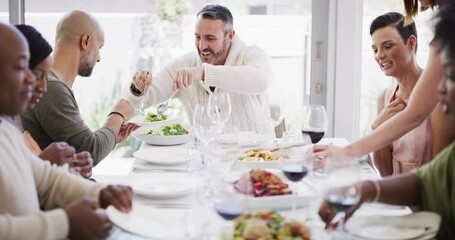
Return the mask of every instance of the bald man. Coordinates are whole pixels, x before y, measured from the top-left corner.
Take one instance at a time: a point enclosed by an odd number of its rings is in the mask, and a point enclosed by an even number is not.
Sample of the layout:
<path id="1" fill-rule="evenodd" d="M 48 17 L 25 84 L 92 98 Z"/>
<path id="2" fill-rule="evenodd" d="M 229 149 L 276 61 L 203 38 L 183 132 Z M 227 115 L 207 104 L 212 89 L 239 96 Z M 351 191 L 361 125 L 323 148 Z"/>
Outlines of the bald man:
<path id="1" fill-rule="evenodd" d="M 112 227 L 106 214 L 96 211 L 99 205 L 104 208 L 112 204 L 121 211 L 126 212 L 131 210 L 132 189 L 125 186 L 106 186 L 71 175 L 65 168 L 58 167 L 40 159 L 31 152 L 26 145 L 19 130 L 1 115 L 15 115 L 24 110 L 31 96 L 34 79 L 33 75 L 28 67 L 29 53 L 27 42 L 20 32 L 14 27 L 0 23 L 0 187 L 0 239 L 63 239 L 67 238 L 76 239 L 84 239 L 105 238 Z M 40 206 L 44 207 L 48 211 L 41 211 Z M 93 197 L 81 200 L 84 197 Z"/>
<path id="2" fill-rule="evenodd" d="M 104 44 L 104 33 L 98 21 L 90 14 L 80 11 L 73 11 L 64 16 L 62 20 L 58 23 L 57 30 L 53 65 L 47 79 L 48 90 L 35 108 L 26 112 L 21 116 L 24 127 L 33 137 L 39 145 L 43 149 L 53 142 L 64 141 L 75 147 L 77 152 L 86 151 L 91 153 L 95 165 L 107 156 L 116 144 L 126 139 L 131 132 L 138 127 L 133 124 L 122 124 L 131 118 L 134 112 L 133 108 L 126 100 L 121 100 L 114 105 L 103 127 L 93 132 L 89 128 L 81 118 L 76 100 L 71 89 L 77 75 L 89 78 L 96 63 L 100 61 L 100 50 Z"/>

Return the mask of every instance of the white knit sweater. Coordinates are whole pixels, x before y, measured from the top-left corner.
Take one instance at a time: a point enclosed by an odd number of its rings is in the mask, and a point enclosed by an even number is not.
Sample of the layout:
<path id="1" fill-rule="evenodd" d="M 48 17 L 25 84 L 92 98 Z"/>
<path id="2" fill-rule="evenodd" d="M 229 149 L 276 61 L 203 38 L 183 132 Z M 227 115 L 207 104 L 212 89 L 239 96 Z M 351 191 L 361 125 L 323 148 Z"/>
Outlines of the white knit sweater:
<path id="1" fill-rule="evenodd" d="M 172 84 L 177 70 L 184 68 L 203 66 L 205 78 L 202 84 L 199 80 L 194 81 L 192 86 L 178 92 L 178 96 L 185 108 L 187 114 L 191 121 L 196 104 L 206 104 L 208 100 L 208 94 L 206 90 L 210 86 L 215 86 L 220 91 L 228 92 L 230 96 L 232 107 L 232 112 L 229 122 L 237 127 L 240 131 L 253 131 L 265 133 L 271 133 L 272 128 L 266 120 L 266 113 L 269 109 L 267 90 L 272 79 L 271 64 L 270 58 L 263 50 L 256 46 L 248 46 L 237 36 L 235 36 L 228 54 L 225 65 L 213 65 L 202 62 L 197 52 L 188 53 L 175 60 L 168 64 L 165 68 L 152 78 L 152 83 L 148 89 L 146 97 L 147 101 L 146 105 L 149 106 L 165 101 L 172 93 Z M 128 86 L 124 93 L 124 98 L 136 105 L 142 100 L 143 96 L 139 97 L 132 94 Z"/>

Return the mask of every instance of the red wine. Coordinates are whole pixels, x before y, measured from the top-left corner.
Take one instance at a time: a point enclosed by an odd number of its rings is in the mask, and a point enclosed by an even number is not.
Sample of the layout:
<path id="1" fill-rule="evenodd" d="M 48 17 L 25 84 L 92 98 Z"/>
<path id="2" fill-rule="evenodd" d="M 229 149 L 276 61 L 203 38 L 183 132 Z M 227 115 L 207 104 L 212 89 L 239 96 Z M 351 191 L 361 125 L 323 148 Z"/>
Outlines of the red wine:
<path id="1" fill-rule="evenodd" d="M 304 178 L 307 174 L 308 172 L 308 168 L 304 166 L 296 165 L 286 165 L 288 166 L 283 166 L 282 169 L 285 175 L 289 180 L 294 181 L 294 182 L 299 181 Z"/>
<path id="2" fill-rule="evenodd" d="M 316 128 L 303 128 L 305 129 L 301 129 L 302 134 L 308 134 L 310 137 L 313 144 L 317 143 L 318 142 L 322 139 L 325 134 L 325 130 L 324 129 Z"/>
<path id="3" fill-rule="evenodd" d="M 329 195 L 326 199 L 332 208 L 336 210 L 338 212 L 346 212 L 356 204 L 357 200 L 355 197 L 351 196 L 347 196 L 343 198 L 340 196 L 335 195 L 337 194 L 329 194 Z"/>
<path id="4" fill-rule="evenodd" d="M 244 213 L 244 209 L 242 206 L 230 203 L 222 202 L 220 203 L 216 203 L 215 202 L 214 207 L 218 214 L 226 220 L 232 220 L 236 218 Z"/>

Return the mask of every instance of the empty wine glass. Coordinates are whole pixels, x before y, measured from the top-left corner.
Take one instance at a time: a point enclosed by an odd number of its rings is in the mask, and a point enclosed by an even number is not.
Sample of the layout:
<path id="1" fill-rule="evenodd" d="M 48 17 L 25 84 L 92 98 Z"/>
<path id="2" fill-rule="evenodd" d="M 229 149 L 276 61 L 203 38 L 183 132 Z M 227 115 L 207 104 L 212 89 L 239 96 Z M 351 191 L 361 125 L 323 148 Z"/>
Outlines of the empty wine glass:
<path id="1" fill-rule="evenodd" d="M 310 135 L 313 144 L 318 143 L 322 139 L 325 134 L 327 130 L 327 116 L 326 111 L 324 106 L 320 105 L 304 105 L 302 109 L 301 117 L 300 126 L 302 133 L 306 133 Z"/>
<path id="2" fill-rule="evenodd" d="M 215 92 L 210 94 L 209 97 L 207 104 L 207 111 L 208 115 L 211 120 L 217 127 L 221 129 L 228 121 L 230 117 L 231 113 L 231 102 L 229 94 L 227 92 L 221 91 L 217 88 Z"/>
<path id="3" fill-rule="evenodd" d="M 213 140 L 215 136 L 218 132 L 218 126 L 212 120 L 210 116 L 209 118 L 208 109 L 206 105 L 204 105 L 198 104 L 195 109 L 194 111 L 193 118 L 193 129 L 198 139 L 202 142 L 204 146 L 206 146 Z"/>

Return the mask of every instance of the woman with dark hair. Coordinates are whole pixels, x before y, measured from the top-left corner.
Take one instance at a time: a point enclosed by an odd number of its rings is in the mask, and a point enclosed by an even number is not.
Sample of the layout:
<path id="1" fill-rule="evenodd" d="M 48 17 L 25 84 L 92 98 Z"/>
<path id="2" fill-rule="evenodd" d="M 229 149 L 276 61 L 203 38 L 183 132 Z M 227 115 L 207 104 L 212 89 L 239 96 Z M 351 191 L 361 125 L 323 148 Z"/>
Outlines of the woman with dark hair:
<path id="1" fill-rule="evenodd" d="M 356 184 L 356 187 L 361 189 L 361 196 L 359 202 L 354 209 L 347 214 L 347 217 L 351 217 L 353 213 L 363 202 L 372 202 L 377 201 L 389 204 L 400 205 L 420 205 L 422 210 L 438 213 L 442 218 L 442 220 L 437 239 L 455 239 L 455 140 L 450 145 L 434 158 L 431 162 L 420 168 L 412 172 L 385 178 L 381 180 L 375 181 L 368 180 Z M 440 102 L 445 113 L 450 120 L 453 127 L 455 124 L 455 31 L 447 31 L 455 25 L 455 2 L 454 0 L 440 9 L 437 18 L 437 23 L 435 29 L 435 41 L 438 41 L 441 51 L 441 65 L 443 66 L 445 74 L 444 79 L 439 86 L 439 94 Z M 319 210 L 319 216 L 330 226 L 335 214 L 327 202 L 323 202 Z"/>
<path id="2" fill-rule="evenodd" d="M 417 31 L 414 23 L 405 26 L 403 14 L 395 12 L 391 12 L 380 16 L 373 20 L 370 26 L 370 34 L 372 38 L 372 47 L 375 59 L 379 66 L 386 76 L 390 76 L 396 79 L 396 83 L 382 91 L 377 100 L 377 117 L 371 126 L 373 130 L 380 126 L 388 119 L 400 112 L 405 108 L 410 95 L 420 76 L 423 70 L 418 64 L 416 59 L 417 45 Z M 423 123 L 389 145 L 378 150 L 373 153 L 374 164 L 382 176 L 397 174 L 410 171 L 431 160 L 432 156 L 432 128 L 429 119 L 425 119 Z"/>
<path id="3" fill-rule="evenodd" d="M 52 65 L 52 58 L 51 56 L 52 48 L 49 44 L 34 27 L 26 25 L 16 25 L 15 27 L 24 35 L 29 45 L 30 56 L 29 67 L 35 77 L 35 83 L 32 92 L 32 96 L 29 101 L 27 108 L 33 108 L 40 100 L 47 89 L 46 83 L 46 79 Z M 37 143 L 28 132 L 24 130 L 19 115 L 13 117 L 13 122 L 23 133 L 24 139 L 30 150 L 44 160 L 50 161 L 52 164 L 61 165 L 67 164 L 78 172 L 84 177 L 90 177 L 92 172 L 93 162 L 89 153 L 87 152 L 82 152 L 75 155 L 75 149 L 64 142 L 57 142 L 52 144 L 44 150 L 41 150 Z"/>
<path id="4" fill-rule="evenodd" d="M 411 94 L 405 108 L 400 112 L 386 121 L 368 135 L 353 143 L 344 147 L 337 147 L 332 145 L 324 146 L 315 146 L 314 158 L 319 158 L 342 163 L 354 158 L 363 156 L 373 151 L 383 148 L 418 126 L 432 114 L 431 118 L 432 126 L 432 155 L 434 156 L 451 143 L 455 136 L 455 129 L 448 118 L 444 117 L 443 110 L 438 104 L 439 100 L 437 86 L 444 80 L 444 70 L 440 60 L 440 40 L 434 39 L 430 45 L 429 58 L 427 64 Z M 448 0 L 419 0 L 421 4 L 420 9 L 434 8 L 452 2 Z M 412 20 L 412 15 L 416 14 L 419 8 L 418 0 L 404 0 L 406 12 L 412 14 L 405 17 Z M 450 31 L 453 29 L 446 29 Z"/>

